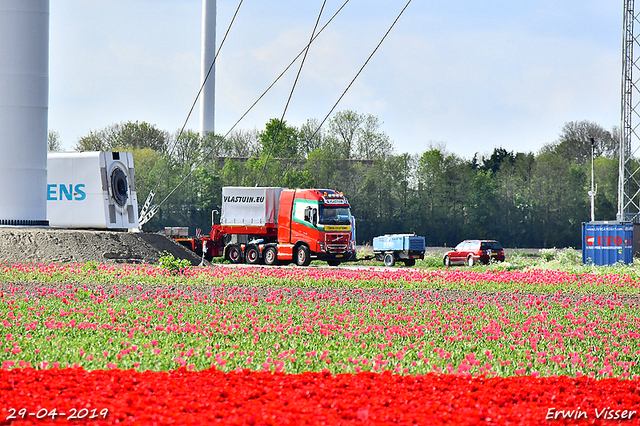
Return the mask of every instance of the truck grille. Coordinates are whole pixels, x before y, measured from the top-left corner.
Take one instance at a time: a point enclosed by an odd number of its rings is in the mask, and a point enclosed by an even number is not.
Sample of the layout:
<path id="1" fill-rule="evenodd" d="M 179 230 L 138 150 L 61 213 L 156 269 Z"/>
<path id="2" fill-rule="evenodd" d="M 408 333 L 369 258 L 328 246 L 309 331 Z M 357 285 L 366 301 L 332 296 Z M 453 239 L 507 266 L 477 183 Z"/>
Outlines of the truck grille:
<path id="1" fill-rule="evenodd" d="M 326 233 L 325 236 L 325 241 L 327 252 L 332 253 L 340 253 L 347 252 L 350 244 L 350 234 L 344 233 Z"/>

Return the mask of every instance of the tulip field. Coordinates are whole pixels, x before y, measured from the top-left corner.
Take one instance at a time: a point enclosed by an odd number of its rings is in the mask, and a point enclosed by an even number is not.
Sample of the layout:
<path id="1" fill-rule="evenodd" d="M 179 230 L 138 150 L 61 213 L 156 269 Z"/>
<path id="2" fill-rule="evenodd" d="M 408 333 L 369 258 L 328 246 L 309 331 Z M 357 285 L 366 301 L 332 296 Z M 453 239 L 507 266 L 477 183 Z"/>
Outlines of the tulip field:
<path id="1" fill-rule="evenodd" d="M 594 268 L 575 271 L 527 268 L 521 270 L 454 268 L 342 269 L 338 268 L 196 267 L 173 272 L 153 265 L 104 265 L 92 264 L 0 265 L 0 424 L 63 424 L 69 421 L 94 424 L 487 424 L 638 424 L 640 407 L 640 280 L 632 269 Z"/>

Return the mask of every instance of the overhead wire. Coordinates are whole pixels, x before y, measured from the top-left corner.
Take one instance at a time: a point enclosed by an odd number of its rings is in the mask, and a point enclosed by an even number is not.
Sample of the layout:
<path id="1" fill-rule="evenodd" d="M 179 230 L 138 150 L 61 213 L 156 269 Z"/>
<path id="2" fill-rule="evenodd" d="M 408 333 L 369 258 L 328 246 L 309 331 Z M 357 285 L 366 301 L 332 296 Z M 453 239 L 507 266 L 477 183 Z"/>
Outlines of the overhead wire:
<path id="1" fill-rule="evenodd" d="M 304 54 L 308 46 L 307 44 L 298 54 L 271 84 L 254 102 L 247 110 L 233 125 L 225 135 L 225 139 L 231 132 L 244 118 L 255 106 L 271 89 L 279 80 L 291 67 L 297 60 L 300 56 Z M 316 34 L 311 41 L 312 43 L 317 38 L 347 4 L 351 0 L 345 0 L 344 2 L 331 17 Z"/>
<path id="2" fill-rule="evenodd" d="M 244 0 L 240 0 L 232 18 L 220 44 L 216 51 L 216 53 L 212 62 L 193 102 L 185 120 L 174 142 L 168 152 L 169 157 L 172 154 L 181 138 L 183 134 L 189 119 L 191 116 L 199 98 L 211 74 L 219 54 L 225 42 L 242 4 Z M 146 211 L 149 207 L 154 195 L 162 180 L 169 164 L 167 160 L 162 170 L 155 186 L 150 192 L 149 196 L 147 199 L 139 216 L 146 216 Z M 159 208 L 155 205 L 155 209 Z"/>
<path id="3" fill-rule="evenodd" d="M 278 135 L 280 130 L 283 125 L 285 115 L 294 92 L 303 67 L 310 47 L 326 4 L 326 0 L 324 0 L 317 18 L 311 35 L 297 73 L 282 114 L 282 115 L 275 132 L 273 138 L 269 151 L 258 180 L 255 186 L 258 187 L 261 181 L 272 153 Z"/>
<path id="4" fill-rule="evenodd" d="M 332 21 L 342 10 L 349 2 L 351 0 L 345 0 L 344 2 L 324 25 L 317 32 L 311 40 L 278 76 L 245 112 L 233 125 L 222 138 L 222 140 L 226 139 L 233 130 L 241 121 L 270 90 L 291 67 L 304 52 L 312 42 L 316 40 L 319 35 L 323 32 Z M 200 161 L 195 164 L 188 173 L 168 194 L 161 202 L 156 205 L 156 209 L 166 202 L 171 195 L 191 176 L 191 174 L 210 157 L 215 150 L 211 150 L 209 154 L 204 156 Z"/>
<path id="5" fill-rule="evenodd" d="M 223 38 L 220 45 L 217 49 L 213 60 L 203 81 L 193 102 L 190 109 L 173 146 L 172 152 L 183 133 L 196 105 L 199 98 L 208 80 L 216 62 L 218 56 L 226 40 L 232 26 L 236 18 L 240 8 L 244 0 L 240 0 Z"/>
<path id="6" fill-rule="evenodd" d="M 408 1 L 395 19 L 391 25 L 367 59 L 338 99 L 324 118 L 316 130 L 308 139 L 312 139 L 321 129 L 323 125 L 345 95 L 382 44 L 401 16 L 402 16 L 412 0 Z M 308 47 L 344 7 L 350 0 L 346 0 L 343 4 L 330 19 L 318 32 L 312 39 L 276 79 L 249 108 L 224 136 L 225 139 L 237 125 L 249 112 L 257 103 L 276 83 L 305 51 Z M 161 202 L 158 206 L 162 205 L 190 176 L 194 172 L 194 167 Z M 278 186 L 297 158 L 299 158 L 300 152 L 291 163 L 289 167 L 281 177 L 276 186 Z M 209 157 L 207 156 L 196 164 L 196 168 L 202 164 Z"/>
<path id="7" fill-rule="evenodd" d="M 391 31 L 405 11 L 411 2 L 413 0 L 408 0 L 408 1 L 393 22 L 372 52 L 346 88 L 342 93 L 329 112 L 324 118 L 315 131 L 307 140 L 312 140 L 321 129 L 323 125 L 342 99 L 374 55 L 382 44 Z M 277 187 L 300 156 L 300 150 L 296 157 L 291 162 L 289 166 L 276 184 Z"/>

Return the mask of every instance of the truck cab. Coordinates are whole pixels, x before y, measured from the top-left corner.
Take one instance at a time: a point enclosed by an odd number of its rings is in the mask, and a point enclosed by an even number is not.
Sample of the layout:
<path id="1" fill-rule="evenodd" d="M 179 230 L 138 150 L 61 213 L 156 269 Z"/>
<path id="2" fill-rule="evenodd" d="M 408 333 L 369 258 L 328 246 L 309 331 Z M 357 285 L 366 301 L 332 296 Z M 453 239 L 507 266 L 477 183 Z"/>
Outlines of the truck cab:
<path id="1" fill-rule="evenodd" d="M 212 223 L 210 236 L 183 239 L 179 242 L 188 246 L 208 260 L 223 255 L 231 263 L 265 264 L 269 265 L 294 262 L 301 266 L 306 266 L 314 259 L 325 261 L 332 266 L 355 258 L 355 220 L 351 214 L 349 203 L 342 193 L 327 189 L 288 189 L 280 187 L 223 187 L 220 224 Z"/>
<path id="2" fill-rule="evenodd" d="M 352 247 L 352 218 L 348 201 L 343 194 L 334 190 L 322 189 L 297 189 L 293 190 L 283 190 L 280 196 L 280 205 L 278 217 L 278 252 L 277 259 L 284 261 L 294 261 L 299 265 L 308 265 L 311 260 L 315 259 L 327 261 L 331 265 L 336 265 L 351 258 L 354 254 Z"/>

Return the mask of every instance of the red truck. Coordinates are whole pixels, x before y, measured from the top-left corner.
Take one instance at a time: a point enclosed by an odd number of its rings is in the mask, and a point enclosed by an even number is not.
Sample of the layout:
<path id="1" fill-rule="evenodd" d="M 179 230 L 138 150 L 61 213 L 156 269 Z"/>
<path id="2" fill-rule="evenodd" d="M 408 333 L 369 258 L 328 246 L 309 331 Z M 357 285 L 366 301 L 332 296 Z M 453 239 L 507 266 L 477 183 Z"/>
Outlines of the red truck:
<path id="1" fill-rule="evenodd" d="M 341 192 L 325 189 L 289 189 L 277 187 L 223 187 L 222 192 L 222 209 L 219 224 L 212 224 L 210 235 L 199 238 L 175 238 L 180 243 L 209 259 L 223 256 L 232 263 L 266 264 L 270 265 L 293 262 L 304 267 L 314 260 L 322 260 L 333 266 L 355 258 L 354 224 L 348 201 Z"/>

